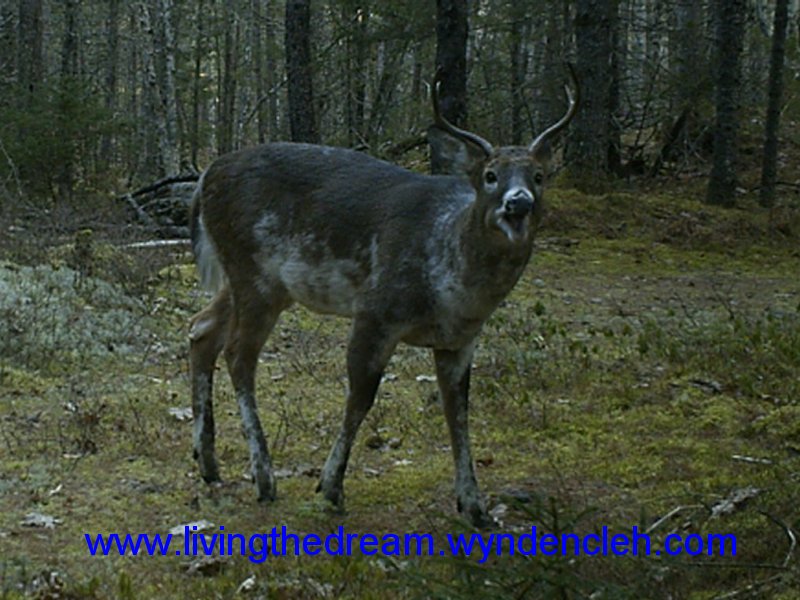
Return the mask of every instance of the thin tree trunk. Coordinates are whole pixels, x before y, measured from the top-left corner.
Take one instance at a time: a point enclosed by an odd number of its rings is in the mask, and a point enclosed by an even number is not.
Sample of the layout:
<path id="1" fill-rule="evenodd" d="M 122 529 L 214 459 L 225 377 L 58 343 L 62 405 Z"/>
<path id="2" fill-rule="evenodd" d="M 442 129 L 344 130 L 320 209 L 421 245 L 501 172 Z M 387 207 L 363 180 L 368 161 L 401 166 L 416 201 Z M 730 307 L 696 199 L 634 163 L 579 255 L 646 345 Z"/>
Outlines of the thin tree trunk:
<path id="1" fill-rule="evenodd" d="M 317 143 L 319 139 L 315 116 L 311 67 L 310 32 L 310 23 L 311 13 L 310 0 L 287 0 L 285 17 L 286 27 L 285 39 L 288 94 L 288 106 L 291 136 L 292 141 Z"/>
<path id="2" fill-rule="evenodd" d="M 403 70 L 402 64 L 407 54 L 407 49 L 410 42 L 409 38 L 384 42 L 382 46 L 382 64 L 378 74 L 378 84 L 374 96 L 367 129 L 367 141 L 369 142 L 383 133 L 388 112 L 392 105 L 399 75 Z"/>
<path id="3" fill-rule="evenodd" d="M 164 67 L 163 80 L 159 86 L 162 108 L 164 115 L 164 133 L 165 137 L 161 142 L 163 165 L 165 173 L 169 175 L 178 173 L 180 169 L 180 156 L 178 140 L 178 125 L 177 94 L 175 80 L 175 34 L 172 15 L 173 5 L 173 0 L 159 0 L 159 21 L 164 44 Z"/>
<path id="4" fill-rule="evenodd" d="M 219 92 L 220 99 L 218 121 L 218 154 L 224 154 L 231 151 L 234 147 L 235 98 L 236 94 L 236 75 L 238 56 L 236 45 L 239 37 L 239 24 L 233 11 L 232 0 L 223 0 L 223 24 L 224 30 L 222 75 L 221 88 Z"/>
<path id="5" fill-rule="evenodd" d="M 128 113 L 135 121 L 128 138 L 129 147 L 138 151 L 127 151 L 127 167 L 130 173 L 137 173 L 141 167 L 142 161 L 147 155 L 147 141 L 146 128 L 150 127 L 143 117 L 143 110 L 140 91 L 141 87 L 140 82 L 141 61 L 140 56 L 141 44 L 132 43 L 130 47 L 129 61 L 127 71 L 126 86 L 129 93 L 127 107 Z M 128 24 L 129 30 L 135 33 L 138 38 L 141 34 L 138 15 L 139 6 L 131 3 L 128 7 Z"/>
<path id="6" fill-rule="evenodd" d="M 344 114 L 345 118 L 346 134 L 346 142 L 348 147 L 353 147 L 355 143 L 354 118 L 355 118 L 354 90 L 354 71 L 356 67 L 353 55 L 355 46 L 353 30 L 354 26 L 351 22 L 351 6 L 347 3 L 343 3 L 340 17 L 344 31 L 344 53 L 340 60 L 342 60 L 341 67 L 343 70 L 345 82 Z"/>
<path id="7" fill-rule="evenodd" d="M 191 163 L 194 168 L 198 168 L 198 156 L 200 144 L 199 128 L 201 108 L 202 74 L 202 70 L 203 58 L 205 54 L 205 47 L 204 38 L 205 34 L 204 23 L 204 0 L 198 0 L 197 8 L 195 17 L 196 23 L 194 54 L 194 66 L 192 92 L 192 112 L 190 130 Z"/>
<path id="8" fill-rule="evenodd" d="M 413 130 L 418 126 L 419 120 L 419 107 L 422 94 L 422 76 L 423 64 L 422 60 L 423 44 L 417 40 L 414 45 L 413 54 L 413 64 L 412 79 L 409 105 L 408 129 Z"/>
<path id="9" fill-rule="evenodd" d="M 266 1 L 265 7 L 266 19 L 266 38 L 267 42 L 266 63 L 266 86 L 269 91 L 268 108 L 268 131 L 269 139 L 276 139 L 280 138 L 280 133 L 278 103 L 278 94 L 276 89 L 276 85 L 280 78 L 278 71 L 278 62 L 275 55 L 279 45 L 276 41 L 275 24 L 275 17 L 271 2 Z"/>
<path id="10" fill-rule="evenodd" d="M 347 95 L 345 107 L 348 145 L 352 147 L 364 140 L 366 134 L 364 125 L 365 115 L 367 72 L 369 7 L 364 4 L 348 2 L 344 7 L 343 17 L 345 25 L 351 33 L 347 34 L 346 53 L 346 83 Z"/>
<path id="11" fill-rule="evenodd" d="M 78 35 L 79 4 L 78 0 L 66 0 L 64 5 L 65 11 L 65 26 L 61 54 L 61 87 L 60 92 L 62 101 L 66 102 L 68 96 L 76 91 L 75 81 L 78 75 Z M 73 196 L 75 173 L 75 155 L 77 150 L 69 140 L 64 140 L 64 143 L 69 145 L 56 168 L 57 172 L 58 196 L 61 201 L 71 201 Z"/>
<path id="12" fill-rule="evenodd" d="M 264 71 L 263 22 L 261 4 L 262 0 L 251 0 L 251 11 L 252 19 L 251 28 L 253 63 L 253 74 L 255 81 L 255 91 L 257 106 L 256 110 L 258 139 L 259 143 L 264 143 L 268 137 L 268 117 L 264 94 Z"/>
<path id="13" fill-rule="evenodd" d="M 780 120 L 780 113 L 783 90 L 783 77 L 786 33 L 788 21 L 788 0 L 777 0 L 775 9 L 769 78 L 768 103 L 765 128 L 765 137 L 761 179 L 760 200 L 761 206 L 772 207 L 775 201 L 775 192 L 777 173 L 778 139 Z"/>
<path id="14" fill-rule="evenodd" d="M 611 53 L 609 57 L 609 91 L 607 115 L 608 123 L 607 170 L 612 173 L 621 173 L 622 159 L 621 126 L 615 118 L 621 103 L 621 78 L 619 58 L 621 53 L 619 27 L 619 0 L 611 0 L 609 8 L 609 20 Z"/>
<path id="15" fill-rule="evenodd" d="M 366 136 L 365 125 L 365 115 L 367 80 L 367 65 L 369 53 L 368 29 L 369 23 L 369 6 L 359 9 L 357 16 L 355 43 L 355 86 L 354 90 L 355 118 L 353 128 L 359 142 Z"/>
<path id="16" fill-rule="evenodd" d="M 510 139 L 512 144 L 518 145 L 522 143 L 524 128 L 523 112 L 525 105 L 523 93 L 523 88 L 526 77 L 528 59 L 527 40 L 530 33 L 530 22 L 526 17 L 525 12 L 519 9 L 525 6 L 520 3 L 515 3 L 511 14 L 510 33 L 510 70 L 511 74 L 510 81 L 511 107 L 511 132 Z"/>
<path id="17" fill-rule="evenodd" d="M 119 52 L 119 0 L 108 0 L 109 10 L 106 25 L 106 33 L 108 48 L 108 55 L 106 59 L 105 90 L 105 107 L 109 117 L 113 118 L 116 112 L 117 102 L 117 87 Z M 103 136 L 101 144 L 101 159 L 106 165 L 114 163 L 115 148 L 113 135 L 108 133 Z"/>
<path id="18" fill-rule="evenodd" d="M 9 2 L 5 2 L 0 5 L 0 72 L 6 73 L 15 77 L 17 76 L 16 69 L 17 52 L 16 49 L 16 36 L 15 7 Z"/>

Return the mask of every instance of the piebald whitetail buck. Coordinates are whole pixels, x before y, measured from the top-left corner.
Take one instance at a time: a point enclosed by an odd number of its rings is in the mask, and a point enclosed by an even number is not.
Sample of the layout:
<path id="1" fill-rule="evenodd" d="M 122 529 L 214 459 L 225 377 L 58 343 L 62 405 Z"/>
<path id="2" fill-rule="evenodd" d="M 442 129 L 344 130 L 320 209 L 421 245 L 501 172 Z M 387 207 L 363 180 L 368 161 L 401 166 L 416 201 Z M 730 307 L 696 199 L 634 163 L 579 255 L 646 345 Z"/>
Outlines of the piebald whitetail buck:
<path id="1" fill-rule="evenodd" d="M 525 147 L 494 147 L 481 137 L 452 125 L 439 113 L 438 73 L 432 91 L 435 125 L 430 134 L 432 151 L 459 176 L 419 174 L 348 149 L 293 143 L 269 143 L 219 157 L 202 176 L 194 198 L 191 218 L 193 247 L 203 282 L 217 291 L 210 305 L 193 317 L 190 330 L 194 449 L 202 477 L 208 482 L 218 481 L 211 383 L 217 357 L 223 349 L 249 446 L 251 469 L 259 500 L 272 501 L 276 492 L 275 477 L 255 402 L 255 374 L 259 353 L 281 312 L 297 301 L 315 311 L 349 317 L 353 320 L 347 351 L 348 394 L 341 429 L 322 470 L 318 491 L 339 509 L 344 505 L 343 480 L 354 437 L 373 403 L 384 370 L 398 342 L 432 348 L 455 463 L 458 510 L 478 526 L 486 523 L 487 517 L 474 472 L 468 433 L 468 392 L 473 351 L 482 325 L 516 284 L 531 256 L 534 228 L 540 214 L 549 141 L 569 123 L 577 109 L 578 83 L 570 66 L 575 93 L 565 86 L 569 106 L 564 116 Z"/>

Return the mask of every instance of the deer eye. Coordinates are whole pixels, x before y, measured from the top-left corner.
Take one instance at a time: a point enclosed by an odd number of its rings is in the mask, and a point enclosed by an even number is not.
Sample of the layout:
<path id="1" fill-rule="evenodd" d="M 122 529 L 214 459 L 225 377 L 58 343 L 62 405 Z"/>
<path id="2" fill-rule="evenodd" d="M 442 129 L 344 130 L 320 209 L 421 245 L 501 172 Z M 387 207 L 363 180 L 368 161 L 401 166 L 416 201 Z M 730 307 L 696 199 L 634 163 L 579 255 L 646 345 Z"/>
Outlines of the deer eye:
<path id="1" fill-rule="evenodd" d="M 495 172 L 491 170 L 490 170 L 485 173 L 484 178 L 486 183 L 489 184 L 493 184 L 497 183 L 497 176 Z"/>
<path id="2" fill-rule="evenodd" d="M 543 183 L 543 174 L 541 173 L 536 173 L 534 177 L 534 180 L 535 184 L 540 185 Z"/>

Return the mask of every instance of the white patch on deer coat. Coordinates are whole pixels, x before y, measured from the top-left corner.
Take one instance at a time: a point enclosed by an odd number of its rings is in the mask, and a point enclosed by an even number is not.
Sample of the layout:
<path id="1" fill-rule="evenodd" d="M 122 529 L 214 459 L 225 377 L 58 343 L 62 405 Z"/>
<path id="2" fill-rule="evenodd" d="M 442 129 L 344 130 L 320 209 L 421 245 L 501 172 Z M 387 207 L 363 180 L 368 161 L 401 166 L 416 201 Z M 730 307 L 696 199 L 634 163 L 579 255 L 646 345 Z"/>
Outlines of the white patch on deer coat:
<path id="1" fill-rule="evenodd" d="M 457 221 L 463 213 L 463 206 L 454 206 L 438 216 L 434 230 L 434 234 L 427 242 L 428 257 L 427 262 L 427 268 L 429 280 L 440 308 L 446 311 L 452 310 L 459 306 L 465 299 L 466 290 L 461 279 L 462 259 L 459 247 L 460 241 L 457 236 L 452 235 L 452 231 L 458 231 Z M 465 205 L 472 202 L 471 199 L 464 202 Z"/>
<path id="2" fill-rule="evenodd" d="M 280 267 L 280 278 L 293 299 L 317 311 L 345 316 L 353 316 L 358 289 L 354 282 L 358 280 L 360 275 L 359 265 L 355 261 L 327 259 L 316 265 L 303 260 L 298 256 L 299 252 L 293 251 L 290 256 Z"/>
<path id="3" fill-rule="evenodd" d="M 379 263 L 379 251 L 378 236 L 373 234 L 370 244 L 370 252 L 369 256 L 370 260 L 370 280 L 372 284 L 376 283 L 380 275 L 381 271 Z"/>
<path id="4" fill-rule="evenodd" d="M 284 237 L 280 234 L 278 217 L 268 212 L 255 225 L 254 234 L 262 250 L 255 256 L 261 272 L 255 283 L 260 292 L 268 296 L 277 281 L 284 286 L 292 299 L 318 312 L 349 316 L 354 315 L 354 305 L 363 274 L 359 264 L 354 260 L 333 258 L 329 249 L 325 248 L 322 260 L 315 262 L 306 258 L 311 252 L 303 252 L 324 244 L 312 235 Z"/>
<path id="5" fill-rule="evenodd" d="M 214 293 L 220 290 L 225 282 L 225 276 L 214 244 L 207 232 L 207 229 L 201 214 L 198 225 L 199 230 L 198 239 L 195 249 L 196 262 L 199 274 L 202 289 Z"/>

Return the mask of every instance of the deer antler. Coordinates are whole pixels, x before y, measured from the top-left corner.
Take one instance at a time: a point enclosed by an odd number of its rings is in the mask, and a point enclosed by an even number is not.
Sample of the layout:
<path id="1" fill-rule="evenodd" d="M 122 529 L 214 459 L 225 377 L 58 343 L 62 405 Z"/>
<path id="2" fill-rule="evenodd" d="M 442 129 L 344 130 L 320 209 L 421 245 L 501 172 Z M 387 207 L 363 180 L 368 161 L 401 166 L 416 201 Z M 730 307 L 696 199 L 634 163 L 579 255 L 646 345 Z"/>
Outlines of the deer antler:
<path id="1" fill-rule="evenodd" d="M 456 137 L 478 146 L 489 157 L 494 151 L 493 146 L 486 140 L 478 135 L 462 129 L 452 124 L 444 118 L 440 111 L 439 96 L 439 89 L 443 72 L 443 68 L 439 67 L 436 72 L 432 89 L 432 98 L 435 123 L 438 127 Z"/>
<path id="2" fill-rule="evenodd" d="M 567 85 L 564 86 L 569 105 L 567 111 L 561 119 L 538 135 L 534 140 L 529 147 L 529 153 L 534 154 L 539 150 L 541 146 L 557 133 L 561 131 L 572 119 L 576 113 L 580 94 L 580 89 L 577 77 L 573 65 L 568 62 L 566 64 L 571 76 L 574 89 L 574 94 Z"/>

